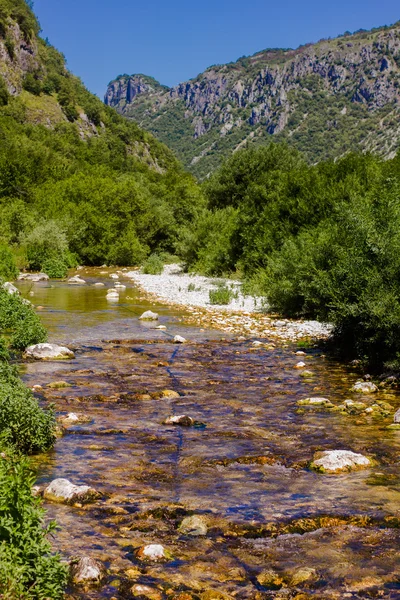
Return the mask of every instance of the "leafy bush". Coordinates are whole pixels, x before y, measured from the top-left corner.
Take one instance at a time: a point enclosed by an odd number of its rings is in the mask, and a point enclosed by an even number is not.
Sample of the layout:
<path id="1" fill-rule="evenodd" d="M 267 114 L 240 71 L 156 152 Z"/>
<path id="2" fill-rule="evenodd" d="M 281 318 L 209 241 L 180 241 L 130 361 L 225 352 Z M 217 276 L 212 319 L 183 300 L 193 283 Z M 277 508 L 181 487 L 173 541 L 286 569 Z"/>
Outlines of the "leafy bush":
<path id="1" fill-rule="evenodd" d="M 68 241 L 65 234 L 55 221 L 49 221 L 37 226 L 26 238 L 25 241 L 29 268 L 33 270 L 43 270 L 46 263 L 52 268 L 59 268 L 59 262 L 67 264 Z"/>
<path id="2" fill-rule="evenodd" d="M 136 233 L 133 229 L 129 229 L 124 235 L 121 235 L 119 239 L 114 242 L 108 254 L 107 263 L 120 266 L 131 266 L 140 265 L 146 256 L 146 248 L 143 247 L 138 238 Z"/>
<path id="3" fill-rule="evenodd" d="M 162 274 L 164 266 L 163 262 L 160 257 L 156 254 L 152 254 L 145 262 L 142 267 L 142 272 L 145 274 L 157 275 Z"/>
<path id="4" fill-rule="evenodd" d="M 24 78 L 22 83 L 23 89 L 37 96 L 39 96 L 42 90 L 42 85 L 40 80 L 38 76 L 32 73 L 27 73 Z"/>
<path id="5" fill-rule="evenodd" d="M 67 568 L 61 564 L 60 557 L 53 554 L 48 537 L 55 527 L 54 521 L 45 527 L 43 523 L 45 512 L 40 505 L 40 500 L 34 497 L 31 491 L 35 478 L 26 459 L 6 450 L 0 459 L 0 589 L 5 600 L 19 599 L 24 600 L 61 600 L 68 578 Z"/>
<path id="6" fill-rule="evenodd" d="M 17 278 L 19 272 L 16 266 L 13 254 L 7 246 L 0 244 L 0 278 L 7 280 L 12 280 Z"/>
<path id="7" fill-rule="evenodd" d="M 225 285 L 220 285 L 214 290 L 209 290 L 209 298 L 210 304 L 215 305 L 228 305 L 231 301 L 233 297 L 233 292 Z"/>
<path id="8" fill-rule="evenodd" d="M 1 106 L 5 106 L 8 104 L 10 97 L 7 87 L 4 80 L 2 76 L 0 74 L 0 108 Z"/>
<path id="9" fill-rule="evenodd" d="M 2 288 L 0 288 L 0 333 L 7 333 L 11 338 L 11 346 L 18 350 L 23 350 L 29 345 L 46 341 L 47 333 L 40 320 L 30 304 L 25 302 L 21 297 L 16 294 L 12 295 Z"/>
<path id="10" fill-rule="evenodd" d="M 65 278 L 68 273 L 68 266 L 63 258 L 59 257 L 52 257 L 46 259 L 41 266 L 41 270 L 47 274 L 51 278 Z"/>

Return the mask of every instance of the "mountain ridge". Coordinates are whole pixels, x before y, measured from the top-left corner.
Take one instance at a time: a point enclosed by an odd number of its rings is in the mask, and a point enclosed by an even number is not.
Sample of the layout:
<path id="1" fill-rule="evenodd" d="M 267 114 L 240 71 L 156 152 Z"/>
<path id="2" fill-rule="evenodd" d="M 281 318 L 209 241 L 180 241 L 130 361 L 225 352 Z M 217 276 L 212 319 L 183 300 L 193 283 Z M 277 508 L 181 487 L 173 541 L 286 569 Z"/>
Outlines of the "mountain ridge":
<path id="1" fill-rule="evenodd" d="M 170 88 L 157 83 L 157 89 L 144 75 L 122 76 L 110 82 L 105 98 L 106 104 L 115 107 L 122 115 L 135 121 L 173 149 L 189 170 L 200 177 L 205 177 L 219 165 L 222 159 L 245 144 L 263 145 L 273 140 L 284 140 L 301 150 L 311 162 L 338 157 L 352 150 L 373 151 L 385 157 L 394 156 L 400 141 L 399 113 L 400 101 L 400 21 L 393 25 L 347 34 L 331 40 L 321 40 L 314 44 L 305 44 L 296 49 L 267 49 L 224 65 L 213 65 L 192 79 Z M 330 132 L 331 144 L 327 148 L 325 132 Z"/>

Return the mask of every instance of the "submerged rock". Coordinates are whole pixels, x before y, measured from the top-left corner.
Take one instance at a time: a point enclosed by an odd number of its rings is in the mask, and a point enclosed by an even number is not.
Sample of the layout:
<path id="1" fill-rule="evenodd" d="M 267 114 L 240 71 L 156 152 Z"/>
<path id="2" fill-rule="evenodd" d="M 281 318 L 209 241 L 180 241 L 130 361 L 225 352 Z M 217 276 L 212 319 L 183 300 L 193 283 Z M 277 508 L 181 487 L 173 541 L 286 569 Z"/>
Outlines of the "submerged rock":
<path id="1" fill-rule="evenodd" d="M 2 286 L 8 293 L 12 295 L 16 294 L 19 295 L 20 293 L 18 289 L 11 283 L 9 282 L 5 282 Z"/>
<path id="2" fill-rule="evenodd" d="M 162 593 L 158 590 L 156 588 L 145 585 L 140 584 L 136 584 L 130 590 L 131 594 L 135 597 L 144 597 L 150 600 L 162 600 Z"/>
<path id="3" fill-rule="evenodd" d="M 325 451 L 316 453 L 310 467 L 321 472 L 333 473 L 337 473 L 345 471 L 349 471 L 372 466 L 371 460 L 360 454 L 345 450 L 333 450 L 329 451 Z"/>
<path id="4" fill-rule="evenodd" d="M 174 343 L 178 344 L 182 344 L 186 342 L 187 341 L 184 337 L 177 335 L 176 335 L 173 340 Z"/>
<path id="5" fill-rule="evenodd" d="M 181 533 L 185 535 L 196 536 L 203 536 L 207 535 L 208 529 L 207 521 L 204 517 L 197 515 L 193 515 L 183 519 L 178 529 Z"/>
<path id="6" fill-rule="evenodd" d="M 55 344 L 45 343 L 41 343 L 34 345 L 30 346 L 25 350 L 24 357 L 27 358 L 32 358 L 38 360 L 52 360 L 71 359 L 76 358 L 74 354 L 71 350 L 66 347 Z"/>
<path id="7" fill-rule="evenodd" d="M 378 390 L 377 386 L 373 383 L 369 381 L 358 380 L 351 389 L 351 391 L 358 393 L 367 394 L 376 393 Z"/>
<path id="8" fill-rule="evenodd" d="M 96 490 L 86 485 L 79 486 L 72 484 L 68 479 L 59 478 L 52 481 L 49 486 L 46 487 L 43 495 L 45 499 L 58 503 L 72 504 L 79 503 L 88 503 L 93 501 L 101 495 Z"/>
<path id="9" fill-rule="evenodd" d="M 395 414 L 393 419 L 395 424 L 400 424 L 400 409 L 398 409 Z"/>
<path id="10" fill-rule="evenodd" d="M 291 573 L 289 578 L 291 586 L 297 586 L 308 581 L 317 579 L 317 574 L 316 570 L 312 568 L 304 567 L 305 568 L 300 568 Z"/>
<path id="11" fill-rule="evenodd" d="M 282 576 L 276 572 L 272 570 L 265 570 L 260 573 L 257 577 L 258 583 L 264 587 L 271 590 L 278 590 L 284 585 L 284 581 Z"/>
<path id="12" fill-rule="evenodd" d="M 154 320 L 158 320 L 159 317 L 157 313 L 155 313 L 150 310 L 149 311 L 145 311 L 139 318 L 141 320 L 150 320 L 150 321 Z"/>
<path id="13" fill-rule="evenodd" d="M 136 552 L 136 555 L 140 560 L 156 562 L 170 559 L 171 557 L 170 553 L 160 544 L 149 544 L 139 548 Z"/>
<path id="14" fill-rule="evenodd" d="M 99 561 L 89 557 L 84 556 L 71 560 L 71 576 L 74 583 L 80 585 L 95 585 L 100 583 L 106 574 L 106 570 L 103 564 Z"/>
<path id="15" fill-rule="evenodd" d="M 297 401 L 298 406 L 299 405 L 306 406 L 329 407 L 333 407 L 334 405 L 329 399 L 321 397 L 311 397 L 301 400 Z"/>
<path id="16" fill-rule="evenodd" d="M 184 415 L 179 415 L 175 416 L 169 416 L 163 423 L 163 424 L 168 425 L 177 425 L 182 426 L 189 427 L 194 425 L 194 421 L 190 416 Z"/>
<path id="17" fill-rule="evenodd" d="M 92 422 L 91 418 L 85 415 L 74 413 L 72 412 L 65 415 L 57 418 L 57 422 L 63 425 L 64 426 L 75 425 Z"/>
<path id="18" fill-rule="evenodd" d="M 71 387 L 71 384 L 67 383 L 69 382 L 61 381 L 56 381 L 54 382 L 48 383 L 46 387 L 52 389 L 59 389 Z"/>
<path id="19" fill-rule="evenodd" d="M 176 399 L 180 398 L 180 397 L 179 393 L 173 390 L 164 390 L 161 392 L 161 396 L 162 398 L 171 399 Z"/>
<path id="20" fill-rule="evenodd" d="M 71 277 L 68 281 L 68 284 L 73 285 L 86 285 L 86 281 L 78 276 Z"/>

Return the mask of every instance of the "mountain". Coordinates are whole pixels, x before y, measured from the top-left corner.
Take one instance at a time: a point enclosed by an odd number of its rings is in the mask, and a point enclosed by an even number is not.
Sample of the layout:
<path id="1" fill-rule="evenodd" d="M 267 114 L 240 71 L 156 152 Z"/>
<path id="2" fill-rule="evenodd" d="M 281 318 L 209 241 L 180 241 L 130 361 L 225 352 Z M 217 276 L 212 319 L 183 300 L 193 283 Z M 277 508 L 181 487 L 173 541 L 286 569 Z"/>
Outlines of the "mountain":
<path id="1" fill-rule="evenodd" d="M 153 251 L 173 252 L 178 230 L 193 216 L 200 193 L 192 176 L 185 172 L 171 150 L 148 132 L 123 118 L 87 90 L 81 81 L 66 68 L 64 56 L 39 35 L 40 27 L 29 2 L 22 0 L 0 0 L 0 242 L 15 247 L 21 265 L 38 268 L 50 254 L 53 266 L 60 258 L 57 247 L 64 247 L 63 266 L 52 271 L 64 272 L 71 259 L 88 264 L 137 264 Z M 37 246 L 39 239 L 47 248 L 34 259 L 28 245 Z M 159 91 L 163 88 L 153 83 L 152 90 Z"/>
<path id="2" fill-rule="evenodd" d="M 284 140 L 303 152 L 311 163 L 338 157 L 352 150 L 373 151 L 385 157 L 393 157 L 400 143 L 400 21 L 393 26 L 358 32 L 302 46 L 297 49 L 267 49 L 229 64 L 212 66 L 195 78 L 170 89 L 143 75 L 121 75 L 109 84 L 105 97 L 105 103 L 151 132 L 170 147 L 191 171 L 203 178 L 216 168 L 227 155 L 247 144 L 263 145 L 273 140 Z"/>

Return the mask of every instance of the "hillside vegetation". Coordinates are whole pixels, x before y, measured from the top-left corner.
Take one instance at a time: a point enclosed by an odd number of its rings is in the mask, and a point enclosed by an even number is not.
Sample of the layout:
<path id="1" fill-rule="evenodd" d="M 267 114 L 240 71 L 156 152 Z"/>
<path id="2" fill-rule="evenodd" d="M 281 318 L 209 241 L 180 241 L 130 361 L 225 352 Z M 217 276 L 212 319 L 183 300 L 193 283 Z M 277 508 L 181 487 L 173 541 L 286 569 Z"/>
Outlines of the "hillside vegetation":
<path id="1" fill-rule="evenodd" d="M 199 190 L 191 176 L 185 173 L 170 150 L 134 123 L 128 122 L 86 90 L 82 83 L 66 69 L 63 55 L 37 36 L 39 25 L 25 1 L 0 0 L 0 241 L 19 248 L 20 264 L 37 269 L 46 267 L 56 273 L 65 274 L 66 267 L 77 261 L 95 265 L 107 262 L 121 265 L 138 263 L 154 250 L 174 252 L 180 226 L 192 218 L 200 201 Z M 41 256 L 29 254 L 29 248 L 40 243 L 46 246 Z"/>
<path id="2" fill-rule="evenodd" d="M 213 66 L 193 79 L 170 89 L 164 89 L 142 75 L 120 76 L 110 83 L 105 98 L 106 104 L 117 108 L 120 113 L 138 123 L 171 147 L 189 170 L 201 178 L 208 176 L 234 151 L 246 145 L 267 145 L 272 141 L 285 141 L 291 146 L 301 151 L 310 163 L 338 157 L 350 151 L 372 151 L 386 158 L 395 156 L 400 140 L 400 26 L 398 22 L 393 26 L 358 32 L 300 47 L 296 50 L 286 49 L 268 49 L 230 64 Z"/>

